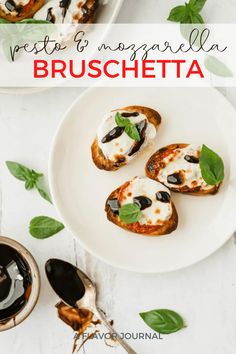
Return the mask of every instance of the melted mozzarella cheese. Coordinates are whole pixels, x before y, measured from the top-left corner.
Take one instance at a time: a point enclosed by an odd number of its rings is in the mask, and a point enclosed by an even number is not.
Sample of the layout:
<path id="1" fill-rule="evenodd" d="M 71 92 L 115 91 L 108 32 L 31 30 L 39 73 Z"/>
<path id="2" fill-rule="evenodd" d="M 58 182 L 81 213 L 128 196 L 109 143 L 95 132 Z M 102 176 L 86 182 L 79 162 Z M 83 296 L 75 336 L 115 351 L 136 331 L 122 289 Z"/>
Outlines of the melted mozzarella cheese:
<path id="1" fill-rule="evenodd" d="M 121 136 L 110 141 L 106 143 L 102 143 L 102 139 L 114 128 L 117 126 L 115 121 L 115 117 L 117 112 L 122 113 L 127 111 L 118 110 L 120 111 L 115 111 L 106 116 L 101 124 L 98 129 L 97 136 L 98 140 L 98 144 L 104 155 L 108 159 L 112 161 L 116 161 L 119 156 L 125 156 L 127 162 L 130 160 L 136 155 L 128 156 L 128 154 L 134 144 L 136 142 L 128 136 L 124 131 Z M 156 129 L 154 125 L 149 122 L 144 114 L 139 114 L 138 116 L 128 117 L 128 118 L 132 123 L 136 124 L 144 120 L 148 121 L 147 122 L 147 127 L 145 133 L 145 140 L 139 151 L 146 147 L 150 142 L 150 140 L 154 139 L 156 135 Z"/>
<path id="2" fill-rule="evenodd" d="M 199 186 L 205 189 L 211 188 L 211 186 L 208 186 L 202 177 L 199 163 L 190 163 L 183 158 L 187 155 L 198 157 L 200 156 L 201 147 L 196 145 L 189 145 L 183 149 L 175 149 L 172 154 L 169 154 L 166 158 L 162 159 L 166 166 L 162 169 L 160 169 L 158 176 L 158 180 L 173 189 L 175 188 L 178 189 L 181 185 L 176 185 L 169 183 L 167 179 L 169 175 L 182 171 L 184 175 L 184 181 L 183 185 L 187 186 L 190 188 L 199 187 Z"/>
<path id="3" fill-rule="evenodd" d="M 7 8 L 6 4 L 7 0 L 0 0 L 0 7 L 2 11 L 3 11 L 7 14 L 11 14 L 13 16 L 17 16 L 18 13 L 16 9 L 14 9 L 11 11 Z M 16 7 L 20 7 L 20 6 L 24 7 L 26 5 L 31 1 L 29 0 L 14 0 L 14 5 L 15 3 Z"/>
<path id="4" fill-rule="evenodd" d="M 161 224 L 165 221 L 170 219 L 172 215 L 172 206 L 170 202 L 165 203 L 161 202 L 156 199 L 156 193 L 163 191 L 164 192 L 170 193 L 169 189 L 164 186 L 160 183 L 155 181 L 148 178 L 142 178 L 136 177 L 130 181 L 126 188 L 122 190 L 122 198 L 123 199 L 119 200 L 121 206 L 126 204 L 133 203 L 133 198 L 140 196 L 148 197 L 152 201 L 152 205 L 143 210 L 142 211 L 142 216 L 139 222 L 140 224 L 151 225 L 156 225 Z"/>
<path id="5" fill-rule="evenodd" d="M 65 13 L 65 8 L 59 6 L 60 2 L 59 0 L 50 0 L 35 14 L 34 18 L 40 20 L 46 20 L 47 18 L 48 12 L 50 8 L 50 14 L 54 17 L 55 21 L 54 23 L 59 24 L 63 24 L 61 23 L 67 24 L 78 23 L 78 19 L 83 17 L 83 11 L 81 7 L 87 2 L 87 0 L 83 0 L 77 1 L 72 0 L 68 8 Z"/>

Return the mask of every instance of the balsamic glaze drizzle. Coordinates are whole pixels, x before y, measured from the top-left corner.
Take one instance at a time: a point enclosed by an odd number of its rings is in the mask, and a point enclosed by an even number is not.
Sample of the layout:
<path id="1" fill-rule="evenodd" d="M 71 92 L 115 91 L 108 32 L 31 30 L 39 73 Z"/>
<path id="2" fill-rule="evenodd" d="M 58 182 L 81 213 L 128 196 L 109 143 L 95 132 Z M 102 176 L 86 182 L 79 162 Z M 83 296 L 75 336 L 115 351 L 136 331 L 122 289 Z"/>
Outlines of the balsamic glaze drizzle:
<path id="1" fill-rule="evenodd" d="M 130 151 L 129 150 L 128 156 L 132 156 L 133 155 L 137 152 L 139 151 L 145 140 L 145 135 L 147 127 L 147 120 L 145 119 L 143 120 L 137 124 L 136 123 L 136 127 L 138 131 L 140 136 L 140 140 L 135 142 L 133 146 Z"/>
<path id="2" fill-rule="evenodd" d="M 170 175 L 167 178 L 167 182 L 174 185 L 181 185 L 183 183 L 180 173 L 174 173 Z"/>
<path id="3" fill-rule="evenodd" d="M 161 202 L 165 203 L 169 203 L 171 198 L 169 193 L 165 191 L 160 191 L 156 193 L 156 199 Z"/>
<path id="4" fill-rule="evenodd" d="M 116 215 L 120 214 L 119 213 L 119 210 L 120 206 L 117 198 L 113 198 L 115 199 L 109 199 L 107 202 L 107 204 L 110 208 L 112 212 Z"/>
<path id="5" fill-rule="evenodd" d="M 143 210 L 151 206 L 152 204 L 152 200 L 150 198 L 143 196 L 138 196 L 133 198 L 133 202 L 139 206 L 141 211 L 142 210 Z"/>
<path id="6" fill-rule="evenodd" d="M 195 156 L 187 155 L 185 155 L 184 158 L 187 162 L 197 164 L 199 163 L 199 158 Z"/>

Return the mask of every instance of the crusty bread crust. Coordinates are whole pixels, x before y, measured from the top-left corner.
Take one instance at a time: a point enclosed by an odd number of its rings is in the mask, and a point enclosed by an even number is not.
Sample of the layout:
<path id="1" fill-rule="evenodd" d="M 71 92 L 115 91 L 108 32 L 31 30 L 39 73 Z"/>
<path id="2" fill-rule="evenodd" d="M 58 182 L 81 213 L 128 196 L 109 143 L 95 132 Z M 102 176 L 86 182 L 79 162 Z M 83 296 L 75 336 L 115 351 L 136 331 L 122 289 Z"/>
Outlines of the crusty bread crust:
<path id="1" fill-rule="evenodd" d="M 29 2 L 29 6 L 16 16 L 14 16 L 10 13 L 5 13 L 1 8 L 0 11 L 0 18 L 6 19 L 7 20 L 11 22 L 17 22 L 27 18 L 32 18 L 37 11 L 44 5 L 45 1 L 46 0 L 35 0 L 30 4 Z M 95 15 L 97 10 L 99 6 L 99 0 L 87 0 L 85 4 L 83 6 L 84 11 L 82 16 L 79 16 L 81 17 L 75 15 L 74 20 L 78 20 L 78 24 L 79 23 L 89 24 L 94 22 Z"/>
<path id="2" fill-rule="evenodd" d="M 145 169 L 147 177 L 148 177 L 161 183 L 163 183 L 158 178 L 159 171 L 160 171 L 163 160 L 172 150 L 178 149 L 182 149 L 186 148 L 189 144 L 186 144 L 180 143 L 178 144 L 172 144 L 160 149 L 157 151 L 151 156 L 146 164 Z M 192 188 L 191 188 L 187 186 L 183 186 L 172 188 L 168 185 L 168 188 L 173 191 L 176 192 L 193 195 L 199 195 L 199 196 L 211 194 L 212 195 L 216 194 L 220 186 L 220 184 L 218 185 L 212 186 L 212 188 L 206 189 L 205 189 L 200 186 Z"/>
<path id="3" fill-rule="evenodd" d="M 120 220 L 119 216 L 113 213 L 109 205 L 108 204 L 108 200 L 112 199 L 117 198 L 120 190 L 122 186 L 120 186 L 120 187 L 113 191 L 109 196 L 106 201 L 105 210 L 107 214 L 107 219 L 118 226 L 126 230 L 134 233 L 141 234 L 147 236 L 162 236 L 168 234 L 169 234 L 175 230 L 176 230 L 178 223 L 178 215 L 174 204 L 171 201 L 172 209 L 172 215 L 170 219 L 166 221 L 161 225 L 142 225 L 138 222 L 130 224 L 127 224 Z"/>
<path id="4" fill-rule="evenodd" d="M 115 162 L 110 160 L 105 157 L 101 149 L 99 148 L 98 141 L 97 137 L 96 137 L 91 146 L 92 158 L 96 166 L 100 169 L 106 170 L 109 171 L 114 171 L 127 164 L 125 163 L 127 162 Z M 161 122 L 161 117 L 159 113 L 153 109 L 141 106 L 134 105 L 132 106 L 124 107 L 114 111 L 124 110 L 128 112 L 138 112 L 142 114 L 145 114 L 149 122 L 153 124 L 156 128 L 157 130 Z"/>
<path id="5" fill-rule="evenodd" d="M 27 7 L 25 7 L 22 12 L 21 11 L 18 15 L 14 16 L 10 13 L 5 13 L 0 7 L 0 18 L 1 18 L 14 23 L 22 20 L 28 18 L 32 18 L 37 11 L 44 5 L 45 1 L 46 0 L 34 0 L 31 4 L 29 3 Z"/>
<path id="6" fill-rule="evenodd" d="M 82 16 L 78 15 L 73 16 L 73 20 L 78 21 L 78 23 L 85 24 L 90 24 L 94 22 L 96 13 L 99 6 L 99 1 L 101 0 L 88 0 L 81 6 L 83 15 Z"/>

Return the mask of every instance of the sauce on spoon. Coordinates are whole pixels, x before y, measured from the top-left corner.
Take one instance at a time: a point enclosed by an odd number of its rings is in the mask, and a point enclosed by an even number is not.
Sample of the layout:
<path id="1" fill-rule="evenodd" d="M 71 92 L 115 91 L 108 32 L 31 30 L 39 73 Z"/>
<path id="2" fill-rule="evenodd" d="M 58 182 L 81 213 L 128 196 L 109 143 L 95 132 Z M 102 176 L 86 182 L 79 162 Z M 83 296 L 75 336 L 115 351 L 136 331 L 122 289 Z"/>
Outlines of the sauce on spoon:
<path id="1" fill-rule="evenodd" d="M 76 307 L 76 302 L 84 296 L 85 292 L 85 288 L 83 283 L 79 277 L 76 270 L 74 266 L 67 262 L 55 259 L 50 259 L 46 264 L 45 268 L 48 279 L 52 287 L 61 299 L 63 300 L 72 307 Z"/>

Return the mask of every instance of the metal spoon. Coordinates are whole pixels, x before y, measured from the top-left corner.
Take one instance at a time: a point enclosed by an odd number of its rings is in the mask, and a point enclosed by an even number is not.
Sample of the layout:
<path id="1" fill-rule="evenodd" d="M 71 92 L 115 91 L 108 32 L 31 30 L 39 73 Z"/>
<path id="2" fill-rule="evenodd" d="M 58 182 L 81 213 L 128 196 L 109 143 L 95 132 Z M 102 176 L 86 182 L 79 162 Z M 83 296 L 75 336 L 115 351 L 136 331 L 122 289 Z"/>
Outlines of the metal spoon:
<path id="1" fill-rule="evenodd" d="M 51 286 L 64 303 L 71 307 L 78 308 L 84 308 L 88 309 L 106 326 L 113 338 L 115 338 L 126 351 L 127 353 L 132 354 L 137 354 L 121 337 L 114 329 L 106 318 L 101 310 L 97 307 L 96 302 L 96 287 L 94 283 L 88 278 L 88 276 L 79 269 L 71 264 L 62 260 L 56 259 L 49 259 L 46 263 L 45 268 L 47 277 Z"/>

